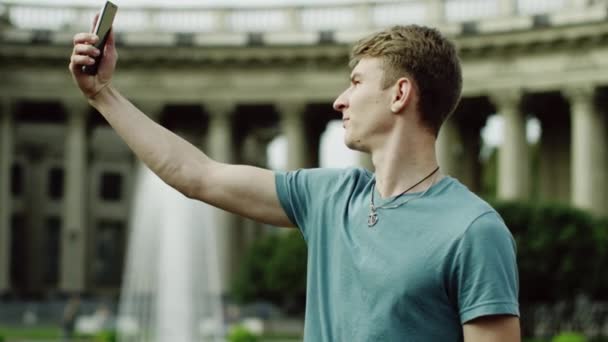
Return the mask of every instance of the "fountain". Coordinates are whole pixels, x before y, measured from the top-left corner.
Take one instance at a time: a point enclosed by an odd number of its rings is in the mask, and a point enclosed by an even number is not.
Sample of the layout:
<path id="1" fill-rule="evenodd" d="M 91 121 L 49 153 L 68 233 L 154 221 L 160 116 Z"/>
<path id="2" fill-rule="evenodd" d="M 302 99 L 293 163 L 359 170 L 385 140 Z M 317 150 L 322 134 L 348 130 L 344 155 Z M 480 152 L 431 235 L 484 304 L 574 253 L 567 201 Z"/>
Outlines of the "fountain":
<path id="1" fill-rule="evenodd" d="M 137 173 L 132 220 L 127 253 L 127 259 L 117 323 L 118 342 L 164 342 L 223 341 L 223 326 L 220 281 L 216 236 L 214 232 L 212 208 L 203 203 L 189 199 L 167 185 L 145 166 L 140 166 Z"/>

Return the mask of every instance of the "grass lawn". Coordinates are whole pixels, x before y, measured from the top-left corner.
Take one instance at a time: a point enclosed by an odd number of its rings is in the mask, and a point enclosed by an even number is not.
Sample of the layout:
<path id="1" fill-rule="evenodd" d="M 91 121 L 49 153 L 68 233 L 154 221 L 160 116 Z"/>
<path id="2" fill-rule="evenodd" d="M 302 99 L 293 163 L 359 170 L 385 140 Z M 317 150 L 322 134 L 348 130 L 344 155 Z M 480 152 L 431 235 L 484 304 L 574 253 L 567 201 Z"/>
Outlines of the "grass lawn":
<path id="1" fill-rule="evenodd" d="M 0 326 L 0 336 L 13 339 L 19 338 L 36 339 L 56 339 L 60 338 L 62 334 L 60 328 L 55 326 L 47 326 L 25 327 Z"/>
<path id="2" fill-rule="evenodd" d="M 7 326 L 0 326 L 0 342 L 4 340 L 1 339 L 10 340 L 25 339 L 33 341 L 40 340 L 58 340 L 61 338 L 62 334 L 61 328 L 54 326 L 19 327 Z M 275 334 L 273 335 L 265 335 L 260 338 L 260 342 L 288 342 L 302 341 L 302 336 L 297 336 L 281 334 Z M 92 341 L 97 341 L 94 336 L 86 335 L 75 336 L 80 340 L 85 339 L 89 339 Z"/>

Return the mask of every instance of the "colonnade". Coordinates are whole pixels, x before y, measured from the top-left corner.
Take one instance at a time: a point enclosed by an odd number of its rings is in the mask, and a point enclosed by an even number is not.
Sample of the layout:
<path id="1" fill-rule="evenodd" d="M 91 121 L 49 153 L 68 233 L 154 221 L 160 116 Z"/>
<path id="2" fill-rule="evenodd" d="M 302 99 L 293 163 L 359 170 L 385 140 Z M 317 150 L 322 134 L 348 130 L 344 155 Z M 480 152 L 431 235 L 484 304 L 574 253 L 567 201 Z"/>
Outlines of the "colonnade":
<path id="1" fill-rule="evenodd" d="M 86 102 L 80 99 L 70 99 L 61 102 L 66 119 L 63 153 L 64 187 L 62 205 L 59 280 L 57 285 L 62 292 L 82 291 L 88 288 L 90 267 L 87 260 L 90 256 L 88 241 L 91 227 L 87 217 L 89 209 L 87 192 L 88 164 L 90 150 L 88 133 L 91 109 Z M 278 135 L 282 130 L 288 141 L 288 169 L 318 166 L 318 142 L 326 124 L 337 117 L 330 114 L 324 118 L 305 102 L 283 102 L 273 107 L 280 117 L 274 130 Z M 11 170 L 14 163 L 16 134 L 19 118 L 13 110 L 16 102 L 2 98 L 0 126 L 0 224 L 0 294 L 11 289 L 11 263 L 16 261 L 11 261 L 11 231 L 13 211 L 10 204 L 14 201 L 11 191 Z M 239 116 L 239 108 L 236 104 L 225 102 L 210 102 L 199 105 L 206 118 L 201 118 L 200 125 L 207 125 L 206 134 L 192 143 L 204 149 L 207 154 L 216 160 L 229 163 L 240 163 L 247 159 L 252 161 L 259 156 L 242 157 L 242 145 L 255 145 L 255 140 L 244 137 L 256 135 L 255 128 L 248 132 L 235 130 L 236 123 L 242 120 L 257 120 Z M 243 226 L 252 226 L 259 231 L 260 227 L 221 210 L 215 211 L 217 225 L 223 228 L 217 229 L 221 264 L 223 289 L 228 290 L 230 278 L 238 266 L 239 260 L 246 244 Z M 135 101 L 139 108 L 154 120 L 160 122 L 163 115 L 180 114 L 168 112 L 164 102 L 147 100 Z M 249 146 L 249 154 L 265 153 L 265 146 Z M 321 119 L 317 123 L 306 120 L 309 116 Z M 266 156 L 261 156 L 263 165 Z"/>
<path id="2" fill-rule="evenodd" d="M 481 144 L 480 131 L 489 115 L 496 113 L 502 116 L 504 124 L 504 140 L 499 149 L 497 176 L 497 197 L 506 200 L 529 200 L 535 186 L 541 200 L 568 203 L 597 215 L 607 216 L 608 164 L 608 124 L 605 113 L 597 105 L 599 88 L 583 86 L 545 93 L 531 93 L 518 90 L 507 90 L 474 97 L 465 97 L 453 116 L 442 127 L 437 143 L 439 162 L 445 172 L 458 178 L 476 192 L 480 190 L 481 167 L 479 159 Z M 59 286 L 63 292 L 87 290 L 87 235 L 91 229 L 87 227 L 87 122 L 91 109 L 83 100 L 67 100 L 62 103 L 66 116 L 66 130 L 63 160 L 65 172 Z M 332 117 L 330 105 L 311 105 L 304 101 L 284 101 L 272 105 L 279 122 L 272 123 L 275 134 L 285 134 L 288 142 L 288 169 L 317 166 L 320 136 L 329 120 L 340 118 L 336 113 Z M 9 99 L 0 99 L 0 250 L 0 292 L 8 291 L 11 285 L 10 272 L 12 196 L 11 191 L 11 170 L 14 160 L 15 133 L 19 118 L 14 115 L 15 102 Z M 239 149 L 250 140 L 242 138 L 253 133 L 235 130 L 235 123 L 241 120 L 257 121 L 255 117 L 243 118 L 237 105 L 229 102 L 200 103 L 201 113 L 206 113 L 206 133 L 197 143 L 215 160 L 230 163 L 244 162 Z M 227 290 L 244 248 L 242 220 L 232 215 L 217 209 L 216 218 L 221 255 L 222 289 Z M 538 145 L 538 175 L 533 175 L 531 151 L 526 139 L 526 120 L 529 115 L 537 116 L 542 125 L 542 137 Z M 163 101 L 136 101 L 139 108 L 155 120 L 159 120 L 161 115 L 167 115 Z M 369 158 L 363 154 L 359 165 L 370 167 Z M 264 150 L 265 146 L 253 146 L 254 154 Z"/>
<path id="3" fill-rule="evenodd" d="M 491 111 L 501 116 L 503 123 L 503 141 L 499 148 L 497 168 L 497 198 L 505 200 L 530 200 L 536 187 L 539 200 L 569 204 L 598 216 L 608 216 L 607 192 L 608 188 L 608 126 L 607 113 L 602 105 L 602 88 L 582 85 L 554 91 L 534 93 L 517 90 L 507 90 L 484 95 L 494 108 L 490 109 L 466 107 L 483 121 Z M 479 141 L 479 128 L 486 124 L 466 122 L 457 108 L 455 115 L 446 122 L 440 133 L 437 146 L 440 163 L 447 172 L 456 176 L 471 188 L 478 191 L 479 187 L 475 182 L 478 177 L 479 151 L 471 139 Z M 538 165 L 536 171 L 532 164 L 532 152 L 526 137 L 526 123 L 529 116 L 538 117 L 542 128 L 541 138 L 538 147 Z"/>

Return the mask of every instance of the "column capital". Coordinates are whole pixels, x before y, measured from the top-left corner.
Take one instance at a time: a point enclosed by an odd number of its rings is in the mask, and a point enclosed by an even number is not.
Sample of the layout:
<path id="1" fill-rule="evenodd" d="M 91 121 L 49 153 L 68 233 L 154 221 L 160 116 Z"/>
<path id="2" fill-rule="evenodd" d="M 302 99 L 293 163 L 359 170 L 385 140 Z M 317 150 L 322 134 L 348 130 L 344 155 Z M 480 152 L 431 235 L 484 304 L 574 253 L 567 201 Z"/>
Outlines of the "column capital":
<path id="1" fill-rule="evenodd" d="M 518 108 L 521 104 L 524 93 L 523 89 L 515 88 L 513 89 L 508 89 L 497 91 L 492 91 L 487 95 L 491 102 L 497 107 L 497 112 L 504 108 Z"/>
<path id="2" fill-rule="evenodd" d="M 564 97 L 572 103 L 580 103 L 582 102 L 591 103 L 595 94 L 595 86 L 593 85 L 587 84 L 585 85 L 571 86 L 563 88 L 561 91 Z"/>
<path id="3" fill-rule="evenodd" d="M 302 116 L 306 109 L 307 102 L 294 100 L 295 101 L 279 101 L 274 103 L 274 107 L 282 118 L 289 118 L 298 117 Z"/>
<path id="4" fill-rule="evenodd" d="M 233 102 L 227 101 L 206 101 L 203 105 L 207 113 L 211 117 L 216 117 L 220 116 L 225 117 L 230 117 L 234 115 L 236 111 L 237 104 Z"/>

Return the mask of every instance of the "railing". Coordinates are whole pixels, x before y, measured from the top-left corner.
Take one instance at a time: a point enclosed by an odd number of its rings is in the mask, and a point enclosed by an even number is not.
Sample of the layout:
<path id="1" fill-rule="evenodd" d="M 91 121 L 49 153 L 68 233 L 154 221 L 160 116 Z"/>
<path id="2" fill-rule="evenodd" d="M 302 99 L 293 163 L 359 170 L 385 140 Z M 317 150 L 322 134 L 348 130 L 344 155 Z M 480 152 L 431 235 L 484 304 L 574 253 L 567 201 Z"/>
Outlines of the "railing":
<path id="1" fill-rule="evenodd" d="M 361 30 L 398 24 L 421 23 L 432 25 L 437 25 L 521 15 L 533 15 L 568 10 L 583 10 L 593 5 L 606 4 L 608 0 L 408 0 L 381 0 L 369 1 L 354 0 L 346 4 L 253 6 L 243 7 L 208 6 L 155 8 L 151 7 L 120 7 L 115 24 L 116 29 L 127 32 L 179 32 L 202 33 L 283 32 L 315 32 L 327 30 Z M 88 6 L 62 6 L 42 4 L 27 4 L 16 0 L 4 1 L 0 0 L 0 15 L 4 21 L 19 29 L 36 29 L 56 31 L 67 30 L 71 31 L 86 30 L 90 29 L 92 17 L 100 8 Z"/>

